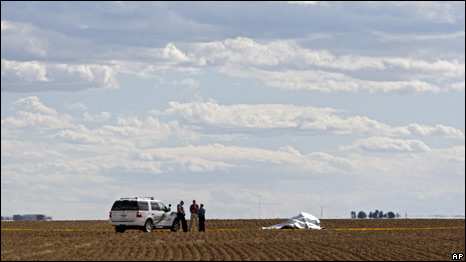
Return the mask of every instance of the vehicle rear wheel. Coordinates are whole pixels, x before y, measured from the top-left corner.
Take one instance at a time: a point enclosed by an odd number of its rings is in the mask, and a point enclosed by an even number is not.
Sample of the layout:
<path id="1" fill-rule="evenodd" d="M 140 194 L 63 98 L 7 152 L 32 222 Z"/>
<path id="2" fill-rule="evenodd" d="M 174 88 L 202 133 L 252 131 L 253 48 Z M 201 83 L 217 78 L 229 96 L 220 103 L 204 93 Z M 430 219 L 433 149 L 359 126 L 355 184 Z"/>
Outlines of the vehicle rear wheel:
<path id="1" fill-rule="evenodd" d="M 145 223 L 143 230 L 145 232 L 152 232 L 153 230 L 153 224 L 152 220 L 148 219 Z"/>
<path id="2" fill-rule="evenodd" d="M 180 230 L 181 224 L 181 223 L 180 219 L 176 218 L 178 219 L 175 219 L 171 228 L 171 231 L 176 232 L 178 232 Z"/>

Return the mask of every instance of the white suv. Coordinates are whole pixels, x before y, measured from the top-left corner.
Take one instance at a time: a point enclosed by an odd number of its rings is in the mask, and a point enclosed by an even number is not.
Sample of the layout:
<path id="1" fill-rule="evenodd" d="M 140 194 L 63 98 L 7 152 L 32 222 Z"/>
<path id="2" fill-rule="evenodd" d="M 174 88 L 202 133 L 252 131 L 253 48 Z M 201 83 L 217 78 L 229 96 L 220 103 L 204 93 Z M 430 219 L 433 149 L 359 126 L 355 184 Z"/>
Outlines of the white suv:
<path id="1" fill-rule="evenodd" d="M 155 199 L 154 197 L 137 197 L 133 198 L 122 198 L 114 202 L 109 215 L 109 224 L 115 227 L 116 232 L 123 232 L 127 229 L 136 228 L 141 229 L 145 232 L 152 232 L 153 228 L 160 229 L 170 228 L 173 231 L 179 231 L 180 227 L 180 222 L 175 211 L 171 211 L 171 204 L 167 207 L 160 201 Z"/>

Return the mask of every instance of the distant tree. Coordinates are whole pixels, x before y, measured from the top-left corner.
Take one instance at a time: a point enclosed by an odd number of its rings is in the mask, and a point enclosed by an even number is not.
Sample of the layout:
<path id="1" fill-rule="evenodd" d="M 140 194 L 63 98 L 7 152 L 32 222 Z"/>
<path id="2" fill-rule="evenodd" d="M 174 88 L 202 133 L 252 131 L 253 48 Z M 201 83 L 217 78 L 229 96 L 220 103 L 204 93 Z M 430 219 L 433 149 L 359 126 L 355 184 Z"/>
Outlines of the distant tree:
<path id="1" fill-rule="evenodd" d="M 366 213 L 364 211 L 360 211 L 358 214 L 358 218 L 362 219 L 367 217 Z"/>
<path id="2" fill-rule="evenodd" d="M 373 218 L 379 218 L 379 210 L 378 212 L 377 208 L 373 214 Z"/>
<path id="3" fill-rule="evenodd" d="M 384 218 L 384 216 L 383 211 L 379 211 L 378 219 L 379 218 Z"/>
<path id="4" fill-rule="evenodd" d="M 369 216 L 369 218 L 373 218 L 373 214 L 372 211 L 370 211 Z"/>
<path id="5" fill-rule="evenodd" d="M 354 219 L 356 218 L 356 212 L 355 211 L 351 211 L 351 218 Z"/>
<path id="6" fill-rule="evenodd" d="M 390 212 L 389 211 L 387 215 L 389 219 L 395 218 L 395 214 L 391 211 Z"/>

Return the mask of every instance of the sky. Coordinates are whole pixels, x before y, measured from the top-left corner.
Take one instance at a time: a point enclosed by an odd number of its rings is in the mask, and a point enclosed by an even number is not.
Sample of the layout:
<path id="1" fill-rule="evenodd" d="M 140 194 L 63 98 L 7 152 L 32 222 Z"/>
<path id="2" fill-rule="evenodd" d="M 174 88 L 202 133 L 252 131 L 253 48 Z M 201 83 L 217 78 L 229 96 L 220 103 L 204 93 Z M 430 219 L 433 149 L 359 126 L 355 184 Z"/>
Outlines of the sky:
<path id="1" fill-rule="evenodd" d="M 391 211 L 402 216 L 465 215 L 465 2 L 210 2 L 17 2 L 1 1 L 1 215 L 44 214 L 58 220 L 105 220 L 114 201 L 122 197 L 151 196 L 174 206 L 184 199 L 186 210 L 194 199 L 205 205 L 207 219 L 289 218 L 305 211 L 321 218 L 349 218 L 351 211 Z"/>

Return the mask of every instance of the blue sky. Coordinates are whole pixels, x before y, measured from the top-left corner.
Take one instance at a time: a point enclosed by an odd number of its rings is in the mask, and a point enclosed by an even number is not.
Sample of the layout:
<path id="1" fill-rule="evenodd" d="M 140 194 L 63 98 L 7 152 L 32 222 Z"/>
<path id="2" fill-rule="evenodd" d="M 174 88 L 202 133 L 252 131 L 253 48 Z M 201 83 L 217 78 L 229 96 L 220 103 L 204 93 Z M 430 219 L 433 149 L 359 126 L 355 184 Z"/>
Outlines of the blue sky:
<path id="1" fill-rule="evenodd" d="M 153 196 L 172 205 L 183 199 L 188 204 L 194 199 L 206 205 L 208 218 L 287 218 L 303 212 L 325 217 L 349 217 L 351 211 L 390 211 L 416 216 L 465 215 L 465 2 L 75 2 L 1 2 L 1 216 L 30 213 L 44 213 L 56 219 L 106 219 L 114 199 L 132 196 Z"/>

